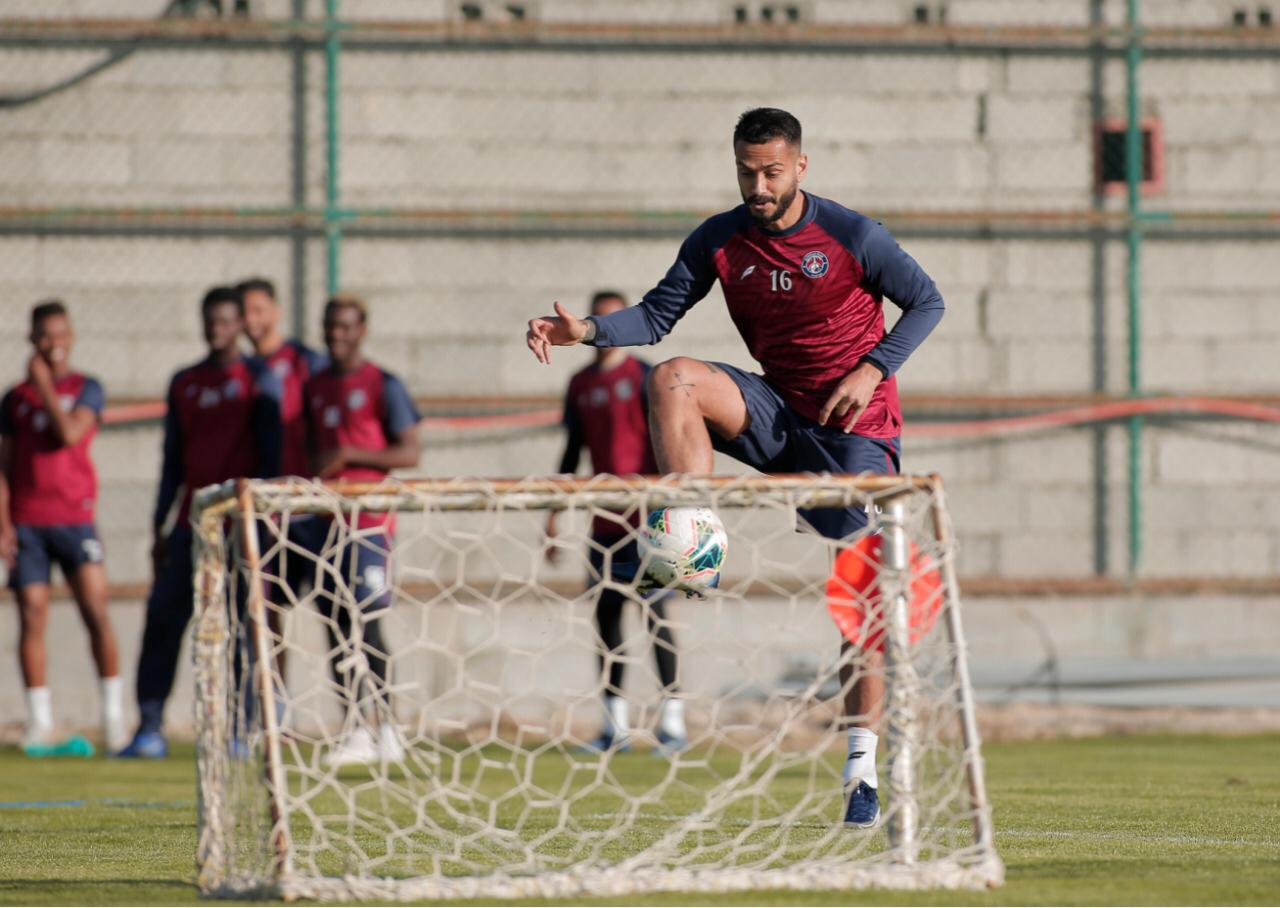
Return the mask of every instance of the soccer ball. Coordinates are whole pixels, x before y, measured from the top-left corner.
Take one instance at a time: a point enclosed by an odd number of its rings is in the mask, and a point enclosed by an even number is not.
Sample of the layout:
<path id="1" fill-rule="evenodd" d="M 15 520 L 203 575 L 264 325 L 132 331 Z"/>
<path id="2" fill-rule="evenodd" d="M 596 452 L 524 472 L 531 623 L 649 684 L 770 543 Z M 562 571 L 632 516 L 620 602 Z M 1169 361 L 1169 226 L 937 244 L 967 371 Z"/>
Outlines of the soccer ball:
<path id="1" fill-rule="evenodd" d="M 639 551 L 644 579 L 654 587 L 672 588 L 684 591 L 687 596 L 703 596 L 707 590 L 717 586 L 728 545 L 727 535 L 722 523 L 714 511 L 705 507 L 672 507 L 652 511 L 640 532 Z"/>

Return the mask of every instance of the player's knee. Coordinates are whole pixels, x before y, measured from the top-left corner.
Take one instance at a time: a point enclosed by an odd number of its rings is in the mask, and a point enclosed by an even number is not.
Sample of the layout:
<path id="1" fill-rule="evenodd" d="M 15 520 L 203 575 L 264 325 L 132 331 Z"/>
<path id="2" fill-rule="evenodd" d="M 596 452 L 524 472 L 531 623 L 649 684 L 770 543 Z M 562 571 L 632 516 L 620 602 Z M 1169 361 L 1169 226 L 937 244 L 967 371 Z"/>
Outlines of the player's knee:
<path id="1" fill-rule="evenodd" d="M 648 375 L 648 391 L 650 401 L 657 401 L 681 403 L 694 400 L 692 392 L 697 385 L 692 379 L 699 364 L 697 360 L 686 357 L 676 357 L 656 365 Z"/>

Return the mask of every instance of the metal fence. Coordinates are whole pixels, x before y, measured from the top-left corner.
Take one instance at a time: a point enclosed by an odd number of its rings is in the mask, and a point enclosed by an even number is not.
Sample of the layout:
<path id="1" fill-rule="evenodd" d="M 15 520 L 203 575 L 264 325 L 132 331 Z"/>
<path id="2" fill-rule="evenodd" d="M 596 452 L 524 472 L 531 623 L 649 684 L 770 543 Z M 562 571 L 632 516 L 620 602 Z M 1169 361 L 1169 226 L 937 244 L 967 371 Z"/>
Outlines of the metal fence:
<path id="1" fill-rule="evenodd" d="M 319 303 L 339 285 L 367 293 L 374 303 L 373 353 L 423 394 L 456 402 L 486 395 L 546 405 L 568 373 L 535 369 L 517 341 L 524 320 L 556 299 L 582 301 L 600 284 L 639 296 L 669 264 L 679 240 L 708 213 L 736 204 L 728 137 L 738 112 L 761 103 L 789 108 L 803 120 L 812 167 L 806 187 L 881 219 L 940 282 L 950 314 L 902 375 L 909 416 L 917 425 L 943 425 L 1164 395 L 1231 397 L 1267 405 L 1280 395 L 1280 372 L 1270 365 L 1280 336 L 1280 33 L 1259 10 L 1205 0 L 989 0 L 841 2 L 394 2 L 390 0 L 181 0 L 145 2 L 0 1 L 0 352 L 21 363 L 30 303 L 54 295 L 69 301 L 81 340 L 77 361 L 102 377 L 113 399 L 158 399 L 170 371 L 200 354 L 195 308 L 204 287 L 259 273 L 278 280 L 297 335 L 316 341 Z M 961 478 L 959 524 L 976 527 L 965 555 L 971 575 L 1268 575 L 1280 561 L 1274 431 L 1265 407 L 1244 413 L 1190 402 L 1155 413 L 1093 408 L 1056 434 L 1012 438 L 998 425 L 962 440 L 921 435 L 914 462 Z M 660 350 L 744 361 L 726 317 L 708 300 Z M 155 428 L 141 441 L 112 440 L 104 449 L 107 493 L 130 503 L 116 522 L 131 527 Z M 1208 497 L 1226 495 L 1232 515 L 1221 554 L 1197 550 Z M 525 474 L 552 468 L 555 439 L 544 435 L 533 461 L 492 443 L 491 470 Z M 459 459 L 446 454 L 429 468 L 448 471 Z"/>

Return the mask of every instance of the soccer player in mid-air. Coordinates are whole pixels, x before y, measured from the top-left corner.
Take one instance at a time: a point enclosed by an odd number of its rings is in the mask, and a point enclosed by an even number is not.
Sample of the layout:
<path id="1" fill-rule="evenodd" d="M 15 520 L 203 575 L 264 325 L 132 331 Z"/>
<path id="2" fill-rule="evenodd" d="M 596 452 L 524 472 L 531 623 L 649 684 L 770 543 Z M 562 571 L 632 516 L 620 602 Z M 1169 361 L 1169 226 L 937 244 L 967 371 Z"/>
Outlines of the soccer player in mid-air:
<path id="1" fill-rule="evenodd" d="M 32 308 L 30 341 L 35 349 L 28 363 L 26 380 L 9 390 L 0 403 L 0 553 L 9 564 L 10 582 L 18 601 L 20 626 L 19 659 L 26 690 L 28 721 L 23 740 L 24 751 L 34 755 L 54 746 L 51 698 L 46 676 L 45 630 L 50 594 L 51 563 L 57 563 L 70 588 L 89 633 L 92 653 L 100 676 L 103 741 L 108 752 L 114 752 L 128 740 L 123 713 L 123 683 L 118 672 L 117 644 L 108 617 L 107 579 L 103 563 L 103 549 L 94 525 L 98 478 L 89 452 L 105 404 L 102 388 L 95 379 L 71 370 L 70 355 L 74 338 L 68 313 L 61 301 L 46 301 Z"/>
<path id="2" fill-rule="evenodd" d="M 597 349 L 594 363 L 573 375 L 565 399 L 563 423 L 568 435 L 558 472 L 569 474 L 576 472 L 582 447 L 589 448 L 593 472 L 620 475 L 657 473 L 648 427 L 646 386 L 650 365 L 617 347 Z M 629 729 L 628 705 L 623 695 L 624 661 L 621 614 L 627 597 L 616 588 L 600 587 L 597 594 L 596 619 L 603 648 L 599 654 L 601 675 L 605 679 L 603 731 L 589 746 L 589 750 L 628 749 Z M 682 699 L 678 699 L 676 643 L 665 613 L 665 594 L 649 596 L 643 606 L 664 698 L 657 730 L 659 753 L 677 752 L 688 746 Z M 592 586 L 600 585 L 607 555 L 610 566 L 639 561 L 634 534 L 639 516 L 627 523 L 601 515 L 593 520 L 589 553 Z M 591 314 L 599 318 L 627 307 L 626 301 L 617 291 L 599 291 L 591 301 Z M 556 537 L 556 512 L 548 515 L 547 536 Z M 548 557 L 554 561 L 558 548 L 548 547 Z"/>
<path id="3" fill-rule="evenodd" d="M 387 664 L 390 653 L 382 631 L 382 617 L 391 606 L 390 554 L 395 532 L 395 514 L 360 512 L 354 526 L 339 526 L 332 520 L 309 521 L 306 529 L 312 538 L 306 547 L 318 558 L 329 557 L 350 595 L 334 582 L 332 570 L 322 571 L 317 596 L 329 636 L 334 677 L 348 696 L 345 736 L 325 758 L 330 766 L 400 760 L 405 750 L 391 719 Z M 342 293 L 328 300 L 324 312 L 324 337 L 331 365 L 310 378 L 303 393 L 314 472 L 319 478 L 378 482 L 393 469 L 417 466 L 421 454 L 416 429 L 420 418 L 402 381 L 363 358 L 362 344 L 368 330 L 368 309 L 363 299 Z M 343 543 L 333 537 L 338 533 L 347 536 Z"/>
<path id="4" fill-rule="evenodd" d="M 709 474 L 716 449 L 765 472 L 897 473 L 902 420 L 894 374 L 942 318 L 944 303 L 933 281 L 878 222 L 799 188 L 807 167 L 799 121 L 786 111 L 762 107 L 743 113 L 734 129 L 733 146 L 742 205 L 708 219 L 684 241 L 674 266 L 637 306 L 604 316 L 578 319 L 557 303 L 555 315 L 530 320 L 526 342 L 540 362 L 549 362 L 551 346 L 583 343 L 607 347 L 657 343 L 719 280 L 730 314 L 763 374 L 680 356 L 655 366 L 649 381 L 651 425 L 660 472 Z M 859 655 L 867 669 L 855 677 L 847 659 L 842 662 L 849 749 L 845 769 L 844 824 L 867 828 L 879 822 L 874 728 L 880 717 L 884 692 L 882 657 L 868 650 Z M 843 539 L 867 524 L 862 509 L 825 509 L 803 514 L 817 532 L 831 539 Z M 886 334 L 882 305 L 885 296 L 904 311 Z"/>
<path id="5" fill-rule="evenodd" d="M 279 474 L 281 450 L 280 387 L 274 375 L 260 363 L 241 354 L 239 344 L 244 328 L 244 302 L 233 287 L 214 287 L 206 293 L 200 306 L 207 357 L 173 375 L 169 386 L 164 426 L 163 463 L 153 522 L 153 585 L 147 602 L 146 619 L 136 679 L 140 726 L 119 757 L 163 758 L 169 752 L 163 732 L 164 707 L 172 688 L 184 632 L 193 611 L 191 501 L 196 489 L 238 477 L 271 477 Z"/>

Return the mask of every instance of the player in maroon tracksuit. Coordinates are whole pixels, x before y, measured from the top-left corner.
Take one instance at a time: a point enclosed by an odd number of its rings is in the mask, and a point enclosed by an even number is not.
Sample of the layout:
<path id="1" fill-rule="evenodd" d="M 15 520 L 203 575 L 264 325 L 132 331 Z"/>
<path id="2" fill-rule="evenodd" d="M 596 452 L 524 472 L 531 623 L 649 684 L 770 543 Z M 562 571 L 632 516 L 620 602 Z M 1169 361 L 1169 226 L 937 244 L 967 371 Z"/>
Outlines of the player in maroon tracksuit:
<path id="1" fill-rule="evenodd" d="M 51 565 L 56 562 L 73 594 L 89 634 L 93 657 L 101 680 L 104 741 L 109 752 L 125 744 L 122 685 L 119 677 L 117 648 L 107 611 L 108 598 L 102 546 L 95 528 L 97 478 L 90 450 L 105 403 L 102 388 L 95 379 L 71 370 L 69 358 L 74 337 L 67 311 L 60 301 L 47 301 L 32 308 L 30 337 L 34 350 L 27 367 L 28 378 L 8 391 L 0 407 L 0 553 L 9 564 L 9 582 L 18 601 L 20 625 L 19 657 L 27 693 L 29 719 L 24 741 L 30 754 L 49 744 L 53 721 L 46 671 L 45 629 L 50 592 Z"/>
<path id="2" fill-rule="evenodd" d="M 255 357 L 273 374 L 280 385 L 282 434 L 281 475 L 306 477 L 311 475 L 303 391 L 310 377 L 328 366 L 328 357 L 295 339 L 286 339 L 281 332 L 282 314 L 273 282 L 261 277 L 251 277 L 240 282 L 235 288 L 244 302 L 246 335 L 253 347 Z M 268 627 L 277 638 L 282 635 L 282 610 L 291 600 L 286 590 L 299 597 L 314 579 L 313 561 L 285 550 L 278 556 L 264 561 L 263 571 L 268 580 L 265 586 Z M 285 531 L 286 540 L 294 545 L 305 546 L 308 537 L 307 526 L 314 516 L 293 514 L 289 516 Z M 281 684 L 287 681 L 287 647 L 280 646 L 275 649 L 276 670 Z M 263 540 L 276 540 L 279 530 L 263 527 Z M 282 725 L 288 721 L 282 704 L 280 720 Z"/>
<path id="3" fill-rule="evenodd" d="M 619 348 L 598 348 L 593 363 L 572 376 L 565 399 L 563 423 L 568 436 L 558 472 L 575 474 L 583 446 L 590 451 L 592 471 L 620 476 L 658 472 L 649 437 L 646 386 L 650 365 Z M 596 589 L 596 621 L 603 646 L 598 656 L 604 681 L 604 723 L 601 735 L 588 746 L 591 750 L 628 749 L 629 731 L 628 711 L 622 688 L 625 668 L 621 613 L 627 597 L 615 588 L 599 586 L 603 575 L 616 563 L 638 562 L 635 537 L 636 519 L 622 523 L 608 515 L 595 516 L 591 531 L 589 584 Z M 661 754 L 682 750 L 688 745 L 682 703 L 677 697 L 677 649 L 665 612 L 665 594 L 647 598 L 644 610 L 664 697 L 657 733 Z M 592 316 L 604 316 L 627 307 L 624 297 L 614 291 L 599 291 L 591 301 Z M 547 536 L 556 536 L 555 511 L 547 520 Z M 557 548 L 548 547 L 548 556 L 554 560 Z"/>
<path id="4" fill-rule="evenodd" d="M 350 295 L 338 295 L 328 301 L 324 314 L 324 334 L 331 365 L 311 377 L 304 390 L 304 403 L 315 475 L 323 479 L 374 482 L 384 479 L 392 469 L 416 466 L 421 452 L 416 432 L 419 416 L 401 380 L 364 359 L 361 347 L 369 324 L 365 301 Z M 351 596 L 334 581 L 332 571 L 323 571 L 317 595 L 330 639 L 333 675 L 349 696 L 348 709 L 354 711 L 362 701 L 378 705 L 371 722 L 380 732 L 376 742 L 366 725 L 357 723 L 325 760 L 331 765 L 398 759 L 404 750 L 393 727 L 383 722 L 389 712 L 387 665 L 389 650 L 382 633 L 381 618 L 391 604 L 390 554 L 395 532 L 394 514 L 361 512 L 354 527 L 339 526 L 332 520 L 309 521 L 307 531 L 312 537 L 305 547 L 319 559 L 327 551 Z M 368 664 L 371 677 L 363 680 L 353 673 L 352 665 Z M 349 534 L 346 543 L 335 545 L 335 533 Z M 369 689 L 367 702 L 359 692 L 366 683 Z"/>
<path id="5" fill-rule="evenodd" d="M 120 757 L 162 758 L 169 752 L 162 731 L 164 707 L 172 688 L 184 632 L 192 613 L 194 599 L 190 508 L 196 489 L 240 477 L 271 477 L 279 474 L 281 445 L 280 386 L 274 375 L 260 363 L 241 354 L 239 344 L 244 327 L 242 298 L 232 287 L 216 287 L 207 292 L 200 307 L 208 356 L 175 374 L 170 382 L 164 428 L 163 466 L 154 515 L 153 584 L 149 598 L 136 682 L 140 727 Z"/>
<path id="6" fill-rule="evenodd" d="M 879 223 L 836 203 L 799 190 L 808 162 L 801 148 L 801 125 L 791 114 L 771 107 L 744 112 L 734 130 L 734 153 L 742 205 L 707 219 L 684 241 L 675 265 L 639 305 L 604 317 L 577 319 L 557 303 L 555 316 L 530 320 L 526 342 L 540 361 L 549 362 L 550 346 L 583 343 L 606 347 L 656 343 L 719 281 L 732 319 L 764 374 L 751 373 L 729 365 L 679 357 L 657 365 L 650 379 L 651 422 L 659 468 L 663 473 L 709 473 L 717 449 L 765 472 L 896 473 L 902 418 L 894 374 L 941 319 L 945 305 L 934 283 Z M 845 659 L 846 715 L 850 724 L 844 823 L 864 827 L 876 825 L 879 817 L 873 726 L 880 718 L 884 693 L 882 657 L 868 650 L 859 656 L 867 669 L 851 681 L 852 668 Z M 847 539 L 867 525 L 862 509 L 802 511 L 814 530 L 834 540 Z M 885 332 L 883 300 L 887 297 L 903 311 L 892 330 Z"/>

